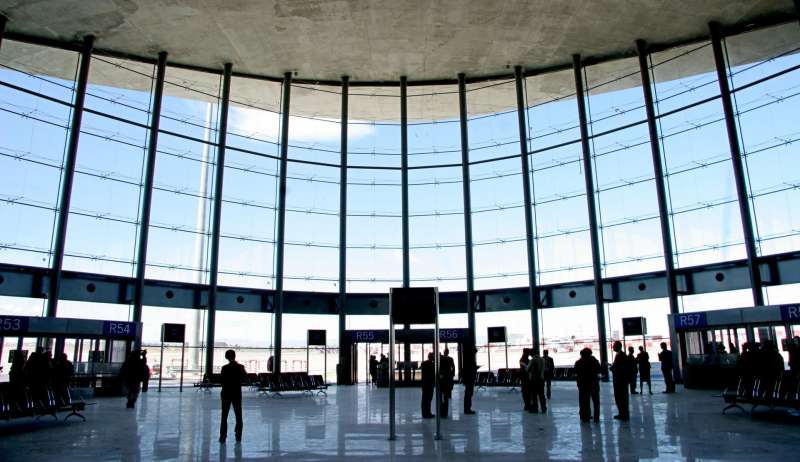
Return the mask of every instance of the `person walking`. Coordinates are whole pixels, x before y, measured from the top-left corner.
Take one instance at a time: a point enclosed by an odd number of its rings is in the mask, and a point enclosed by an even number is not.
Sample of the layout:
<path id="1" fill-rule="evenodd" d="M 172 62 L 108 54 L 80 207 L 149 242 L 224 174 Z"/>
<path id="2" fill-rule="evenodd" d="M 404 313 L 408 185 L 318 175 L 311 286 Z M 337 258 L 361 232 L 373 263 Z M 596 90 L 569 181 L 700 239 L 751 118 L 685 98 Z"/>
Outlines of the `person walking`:
<path id="1" fill-rule="evenodd" d="M 666 342 L 660 342 L 661 352 L 657 355 L 661 365 L 661 369 L 664 379 L 666 388 L 664 393 L 675 393 L 675 382 L 673 376 L 673 358 L 672 353 L 669 349 L 668 351 Z"/>
<path id="2" fill-rule="evenodd" d="M 462 383 L 464 387 L 464 406 L 463 414 L 471 415 L 476 413 L 472 410 L 472 401 L 477 370 L 476 357 L 477 350 L 474 346 L 468 345 L 465 348 L 463 358 L 462 367 L 460 371 Z"/>
<path id="3" fill-rule="evenodd" d="M 435 383 L 435 375 L 434 352 L 429 352 L 427 359 L 421 365 L 422 396 L 421 399 L 421 413 L 423 418 L 432 418 L 436 416 L 431 411 L 431 403 L 433 398 Z"/>
<path id="4" fill-rule="evenodd" d="M 544 368 L 545 366 L 544 375 L 544 381 L 546 388 L 546 396 L 547 400 L 551 400 L 551 383 L 554 376 L 554 371 L 555 367 L 553 358 L 549 354 L 549 350 L 544 350 L 543 352 Z"/>
<path id="5" fill-rule="evenodd" d="M 141 358 L 141 354 L 139 350 L 133 350 L 128 355 L 120 370 L 120 376 L 127 389 L 127 397 L 126 408 L 133 409 L 140 393 L 142 383 L 145 378 L 145 366 Z"/>
<path id="6" fill-rule="evenodd" d="M 644 394 L 644 383 L 646 382 L 648 386 L 648 391 L 650 395 L 652 395 L 651 376 L 650 372 L 651 368 L 649 359 L 649 355 L 642 345 L 639 348 L 639 352 L 637 356 L 637 362 L 639 371 L 640 389 L 642 394 Z"/>
<path id="7" fill-rule="evenodd" d="M 593 405 L 594 414 L 593 417 L 595 423 L 599 422 L 600 409 L 599 396 L 599 386 L 600 388 L 599 376 L 601 367 L 599 361 L 593 356 L 590 348 L 585 348 L 580 351 L 580 358 L 575 364 L 574 368 L 579 395 L 579 414 L 582 422 L 589 422 L 592 418 L 592 413 L 590 409 L 590 399 Z"/>
<path id="8" fill-rule="evenodd" d="M 629 361 L 620 341 L 615 341 L 613 345 L 613 350 L 616 354 L 611 368 L 613 375 L 613 383 L 615 402 L 618 409 L 618 414 L 614 416 L 615 419 L 623 421 L 629 420 L 629 399 L 628 392 L 630 376 L 629 365 Z"/>
<path id="9" fill-rule="evenodd" d="M 634 354 L 634 347 L 630 346 L 628 349 L 628 353 L 627 357 L 628 361 L 628 365 L 630 376 L 630 394 L 638 394 L 637 389 L 636 391 L 637 373 L 638 365 L 636 357 Z"/>
<path id="10" fill-rule="evenodd" d="M 235 430 L 234 428 L 235 439 L 237 443 L 241 442 L 243 426 L 242 409 L 242 396 L 241 387 L 242 383 L 247 377 L 244 366 L 235 361 L 236 355 L 234 350 L 230 349 L 225 352 L 225 357 L 229 362 L 221 368 L 221 379 L 222 383 L 221 394 L 222 413 L 221 415 L 219 443 L 225 443 L 227 436 L 227 422 L 230 408 L 233 407 L 235 418 Z"/>

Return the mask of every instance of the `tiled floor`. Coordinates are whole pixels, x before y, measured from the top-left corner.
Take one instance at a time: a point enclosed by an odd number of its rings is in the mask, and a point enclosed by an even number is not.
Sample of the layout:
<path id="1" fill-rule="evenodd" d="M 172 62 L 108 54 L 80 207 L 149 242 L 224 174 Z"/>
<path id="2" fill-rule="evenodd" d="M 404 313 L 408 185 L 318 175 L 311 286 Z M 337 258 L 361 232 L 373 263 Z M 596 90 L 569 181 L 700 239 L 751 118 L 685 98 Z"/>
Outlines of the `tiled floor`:
<path id="1" fill-rule="evenodd" d="M 327 397 L 288 396 L 274 399 L 246 391 L 244 401 L 244 443 L 236 445 L 231 434 L 227 445 L 217 443 L 220 411 L 218 391 L 207 393 L 189 389 L 181 394 L 174 390 L 143 394 L 135 410 L 125 409 L 123 398 L 94 399 L 86 414 L 88 422 L 57 423 L 46 417 L 35 423 L 30 419 L 0 423 L 0 461 L 85 460 L 258 460 L 281 457 L 291 460 L 405 460 L 411 458 L 455 460 L 589 460 L 684 459 L 797 460 L 800 449 L 798 426 L 752 419 L 735 411 L 729 416 L 721 416 L 722 400 L 707 391 L 683 391 L 673 395 L 659 393 L 632 396 L 631 422 L 620 423 L 612 419 L 614 412 L 611 384 L 602 384 L 602 418 L 600 424 L 581 424 L 577 415 L 577 394 L 574 383 L 556 383 L 547 415 L 522 414 L 519 393 L 500 389 L 477 392 L 475 405 L 478 415 L 460 415 L 461 386 L 455 387 L 452 419 L 442 420 L 443 441 L 435 441 L 435 420 L 421 420 L 418 409 L 419 389 L 398 389 L 397 441 L 388 441 L 388 390 L 359 386 L 331 388 Z"/>

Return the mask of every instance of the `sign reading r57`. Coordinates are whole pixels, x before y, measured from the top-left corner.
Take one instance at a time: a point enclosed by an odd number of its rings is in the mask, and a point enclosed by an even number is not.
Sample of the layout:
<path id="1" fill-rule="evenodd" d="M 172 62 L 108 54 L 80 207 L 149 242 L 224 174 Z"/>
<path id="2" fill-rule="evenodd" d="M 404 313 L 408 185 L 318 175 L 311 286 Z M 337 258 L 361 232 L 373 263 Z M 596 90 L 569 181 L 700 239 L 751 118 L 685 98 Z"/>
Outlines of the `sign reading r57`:
<path id="1" fill-rule="evenodd" d="M 707 318 L 705 312 L 699 312 L 697 313 L 688 313 L 676 315 L 674 318 L 675 322 L 675 329 L 678 330 L 694 329 L 707 326 Z"/>

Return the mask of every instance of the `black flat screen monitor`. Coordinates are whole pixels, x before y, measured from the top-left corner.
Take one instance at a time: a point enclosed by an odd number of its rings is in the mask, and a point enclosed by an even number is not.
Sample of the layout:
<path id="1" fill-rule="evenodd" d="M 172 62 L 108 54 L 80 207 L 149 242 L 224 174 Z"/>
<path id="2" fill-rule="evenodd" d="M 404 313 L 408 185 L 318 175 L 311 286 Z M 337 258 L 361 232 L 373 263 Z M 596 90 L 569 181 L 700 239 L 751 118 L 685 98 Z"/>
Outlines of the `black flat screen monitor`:
<path id="1" fill-rule="evenodd" d="M 417 287 L 413 288 L 392 288 L 390 295 L 391 302 L 392 322 L 395 324 L 431 324 L 435 323 L 437 315 L 437 299 L 438 295 L 436 287 Z"/>

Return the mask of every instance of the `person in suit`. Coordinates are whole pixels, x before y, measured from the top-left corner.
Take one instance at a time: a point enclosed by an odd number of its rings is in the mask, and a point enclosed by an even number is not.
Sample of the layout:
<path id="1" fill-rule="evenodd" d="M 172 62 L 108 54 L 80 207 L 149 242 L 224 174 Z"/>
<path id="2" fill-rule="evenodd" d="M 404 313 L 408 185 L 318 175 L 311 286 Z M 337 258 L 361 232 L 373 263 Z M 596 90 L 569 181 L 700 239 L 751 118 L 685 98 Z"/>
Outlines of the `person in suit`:
<path id="1" fill-rule="evenodd" d="M 551 383 L 554 376 L 554 371 L 555 367 L 553 358 L 549 354 L 549 350 L 543 350 L 543 357 L 545 370 L 544 371 L 544 380 L 546 388 L 546 396 L 547 400 L 551 400 Z"/>
<path id="2" fill-rule="evenodd" d="M 580 358 L 576 362 L 574 368 L 579 395 L 579 414 L 582 422 L 589 422 L 592 418 L 592 413 L 589 406 L 591 401 L 593 405 L 595 423 L 599 422 L 600 407 L 599 398 L 599 387 L 600 389 L 599 376 L 601 367 L 599 361 L 592 355 L 592 351 L 588 348 L 584 348 L 580 353 Z"/>
<path id="3" fill-rule="evenodd" d="M 636 389 L 637 375 L 638 365 L 636 357 L 634 354 L 635 350 L 633 346 L 629 346 L 628 349 L 628 365 L 630 376 L 630 394 L 638 394 Z"/>
<path id="4" fill-rule="evenodd" d="M 667 349 L 667 344 L 661 341 L 660 346 L 662 351 L 658 353 L 658 358 L 661 364 L 661 370 L 664 377 L 666 388 L 665 393 L 671 393 L 675 392 L 675 384 L 673 376 L 673 359 L 672 352 Z"/>
<path id="5" fill-rule="evenodd" d="M 637 356 L 637 360 L 639 373 L 640 387 L 641 393 L 644 394 L 644 383 L 646 382 L 648 386 L 648 390 L 650 395 L 652 395 L 651 376 L 650 372 L 651 366 L 649 360 L 649 354 L 645 350 L 643 346 L 639 346 L 639 352 Z"/>
<path id="6" fill-rule="evenodd" d="M 464 351 L 462 367 L 460 371 L 461 375 L 461 380 L 464 387 L 464 414 L 476 414 L 472 409 L 472 401 L 477 370 L 476 357 L 477 350 L 474 346 L 466 345 Z"/>
<path id="7" fill-rule="evenodd" d="M 616 354 L 611 368 L 613 375 L 613 383 L 615 402 L 618 409 L 618 414 L 614 416 L 615 419 L 623 421 L 629 420 L 629 401 L 628 390 L 630 378 L 629 364 L 629 360 L 623 349 L 621 341 L 615 341 L 613 345 L 613 350 Z"/>
<path id="8" fill-rule="evenodd" d="M 241 442 L 243 426 L 242 411 L 242 400 L 241 387 L 242 383 L 247 377 L 244 366 L 235 361 L 235 350 L 226 350 L 225 357 L 229 362 L 221 368 L 222 384 L 221 392 L 222 412 L 220 427 L 220 434 L 219 443 L 225 443 L 227 436 L 227 421 L 230 409 L 232 406 L 235 414 L 235 438 L 237 443 Z"/>
<path id="9" fill-rule="evenodd" d="M 523 348 L 522 355 L 519 361 L 521 384 L 521 393 L 524 405 L 524 411 L 531 411 L 531 406 L 530 379 L 528 372 L 528 366 L 530 362 L 531 349 L 527 348 Z"/>
<path id="10" fill-rule="evenodd" d="M 541 412 L 546 414 L 547 408 L 544 390 L 545 361 L 539 355 L 537 349 L 533 349 L 531 358 L 528 367 L 528 372 L 530 379 L 530 383 L 529 387 L 531 396 L 530 400 L 531 404 L 530 413 L 538 413 L 539 404 L 541 404 Z"/>
<path id="11" fill-rule="evenodd" d="M 369 372 L 371 383 L 375 386 L 377 383 L 378 365 L 378 361 L 375 355 L 370 355 L 369 360 Z"/>
<path id="12" fill-rule="evenodd" d="M 449 402 L 454 384 L 455 370 L 455 365 L 453 360 L 449 355 L 449 349 L 445 348 L 443 354 L 440 358 L 440 379 L 441 395 L 440 414 L 442 418 L 447 418 L 449 411 Z"/>
<path id="13" fill-rule="evenodd" d="M 423 418 L 432 418 L 436 416 L 431 411 L 431 403 L 433 398 L 435 383 L 435 375 L 434 354 L 432 352 L 428 354 L 428 358 L 421 365 L 422 396 L 421 401 L 421 412 Z"/>

